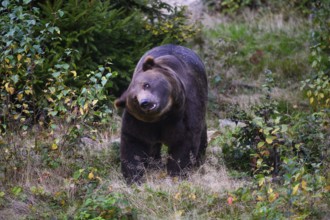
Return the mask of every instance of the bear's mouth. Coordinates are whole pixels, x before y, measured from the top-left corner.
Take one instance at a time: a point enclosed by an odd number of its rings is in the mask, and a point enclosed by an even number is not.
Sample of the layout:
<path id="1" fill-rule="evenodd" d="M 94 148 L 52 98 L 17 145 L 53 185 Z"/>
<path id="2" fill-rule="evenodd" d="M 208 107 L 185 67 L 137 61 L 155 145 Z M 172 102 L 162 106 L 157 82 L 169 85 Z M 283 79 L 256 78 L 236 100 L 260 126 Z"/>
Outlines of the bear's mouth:
<path id="1" fill-rule="evenodd" d="M 148 113 L 155 111 L 157 108 L 157 104 L 155 103 L 142 104 L 144 103 L 140 104 L 140 108 L 143 112 Z"/>
<path id="2" fill-rule="evenodd" d="M 149 111 L 155 110 L 153 109 L 156 109 L 157 105 L 158 104 L 154 103 L 150 106 Z"/>

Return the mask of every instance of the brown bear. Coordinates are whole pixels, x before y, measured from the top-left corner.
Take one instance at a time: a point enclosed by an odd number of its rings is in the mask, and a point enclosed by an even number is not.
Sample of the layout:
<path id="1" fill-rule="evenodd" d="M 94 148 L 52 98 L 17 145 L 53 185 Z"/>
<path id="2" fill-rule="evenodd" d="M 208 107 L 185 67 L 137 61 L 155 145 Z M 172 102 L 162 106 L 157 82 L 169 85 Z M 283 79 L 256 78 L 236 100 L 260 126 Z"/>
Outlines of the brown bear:
<path id="1" fill-rule="evenodd" d="M 140 181 L 146 167 L 151 160 L 161 161 L 161 147 L 163 143 L 168 146 L 167 172 L 173 176 L 186 174 L 187 168 L 202 163 L 207 145 L 207 129 L 205 119 L 208 88 L 205 68 L 200 58 L 191 50 L 182 46 L 172 45 L 164 45 L 152 49 L 144 54 L 136 66 L 130 85 L 120 98 L 115 101 L 116 108 L 125 108 L 122 117 L 122 124 L 120 150 L 121 156 L 121 166 L 122 172 L 126 180 L 130 183 Z"/>

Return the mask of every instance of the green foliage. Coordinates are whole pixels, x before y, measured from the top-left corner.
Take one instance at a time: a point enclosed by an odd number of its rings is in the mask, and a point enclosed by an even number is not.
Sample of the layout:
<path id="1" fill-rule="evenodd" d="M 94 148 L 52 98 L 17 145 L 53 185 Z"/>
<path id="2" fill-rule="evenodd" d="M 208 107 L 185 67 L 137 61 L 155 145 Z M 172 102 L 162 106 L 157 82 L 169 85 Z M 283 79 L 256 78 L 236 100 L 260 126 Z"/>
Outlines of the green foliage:
<path id="1" fill-rule="evenodd" d="M 244 116 L 246 126 L 231 136 L 235 138 L 233 143 L 227 142 L 223 149 L 224 157 L 226 164 L 230 163 L 230 167 L 245 171 L 253 170 L 254 184 L 248 187 L 242 188 L 234 192 L 235 203 L 242 204 L 251 204 L 252 216 L 257 219 L 263 218 L 270 219 L 300 218 L 303 219 L 314 217 L 320 218 L 325 215 L 327 209 L 325 203 L 327 203 L 329 194 L 328 189 L 328 172 L 329 160 L 328 143 L 329 132 L 326 114 L 323 112 L 318 112 L 311 114 L 299 114 L 293 113 L 284 117 L 282 113 L 278 111 L 277 102 L 272 101 L 271 92 L 274 85 L 274 80 L 269 71 L 266 78 L 265 91 L 265 98 L 262 105 L 254 107 L 253 113 L 247 121 Z M 240 161 L 240 163 L 234 163 L 233 161 Z"/>
<path id="2" fill-rule="evenodd" d="M 329 120 L 324 113 L 320 112 L 309 114 L 297 114 L 292 117 L 292 121 L 296 121 L 292 126 L 292 130 L 295 136 L 295 143 L 303 143 L 300 147 L 301 157 L 304 161 L 307 167 L 312 167 L 317 164 L 321 164 L 325 167 L 330 163 L 329 156 L 328 144 L 329 130 L 329 126 L 328 122 Z"/>
<path id="3" fill-rule="evenodd" d="M 302 86 L 301 89 L 305 91 L 310 103 L 316 111 L 322 111 L 330 117 L 330 61 L 330 45 L 329 41 L 330 35 L 330 25 L 328 19 L 330 15 L 330 7 L 327 1 L 318 1 L 314 4 L 315 9 L 313 13 L 313 31 L 312 36 L 311 59 L 311 65 L 313 69 L 312 77 L 302 82 Z"/>
<path id="4" fill-rule="evenodd" d="M 118 70 L 130 69 L 133 64 L 128 56 L 139 56 L 132 48 L 140 48 L 135 41 L 135 36 L 139 34 L 133 27 L 138 28 L 140 16 L 136 13 L 125 14 L 123 10 L 114 8 L 110 5 L 110 1 L 95 1 L 91 2 L 85 1 L 64 1 L 59 0 L 55 1 L 44 1 L 39 4 L 41 8 L 43 22 L 48 22 L 59 27 L 61 31 L 61 38 L 50 42 L 51 48 L 51 53 L 48 58 L 46 68 L 55 64 L 62 54 L 65 54 L 69 47 L 73 52 L 63 60 L 70 63 L 75 69 L 77 73 L 78 79 L 69 83 L 79 87 L 85 83 L 86 77 L 91 70 L 97 69 L 99 65 L 108 64 L 114 60 L 115 62 L 113 67 Z M 129 45 L 128 51 L 126 53 L 122 45 Z M 132 34 L 126 34 L 129 30 Z"/>
<path id="5" fill-rule="evenodd" d="M 252 117 L 248 117 L 244 122 L 247 124 L 232 136 L 236 139 L 232 145 L 225 145 L 223 151 L 225 160 L 229 166 L 244 171 L 264 172 L 265 171 L 269 173 L 274 172 L 278 172 L 278 153 L 280 146 L 282 133 L 287 131 L 287 125 L 280 123 L 281 119 L 276 109 L 276 102 L 271 99 L 271 92 L 274 85 L 273 73 L 268 70 L 265 72 L 266 76 L 266 82 L 263 86 L 265 90 L 265 98 L 262 100 L 263 104 L 259 106 L 255 106 L 253 109 Z M 233 161 L 241 161 L 241 163 L 236 163 Z M 237 120 L 243 120 L 238 118 L 237 118 Z"/>
<path id="6" fill-rule="evenodd" d="M 317 76 L 313 79 L 308 79 L 302 82 L 302 88 L 306 90 L 306 94 L 309 99 L 309 103 L 313 106 L 315 110 L 329 109 L 330 107 L 330 78 L 322 71 L 320 71 Z"/>
<path id="7" fill-rule="evenodd" d="M 56 45 L 56 47 L 52 47 L 52 55 L 47 59 L 51 67 L 68 48 L 78 51 L 78 53 L 73 54 L 67 59 L 72 64 L 81 78 L 70 83 L 76 86 L 84 84 L 88 72 L 107 62 L 112 62 L 112 68 L 119 73 L 113 84 L 110 88 L 110 94 L 118 94 L 126 87 L 138 60 L 145 51 L 157 45 L 167 43 L 184 43 L 194 32 L 194 28 L 186 24 L 186 18 L 184 14 L 184 10 L 180 8 L 174 8 L 167 4 L 160 1 L 139 1 L 135 0 L 129 1 L 79 1 L 73 0 L 67 1 L 58 0 L 54 1 L 43 1 L 39 4 L 42 12 L 43 22 L 48 22 L 58 27 L 61 31 L 61 39 L 49 42 L 52 45 Z"/>
<path id="8" fill-rule="evenodd" d="M 272 95 L 272 89 L 274 85 L 274 81 L 271 71 L 266 71 L 266 82 L 263 86 L 265 90 L 265 98 L 262 104 L 254 108 L 251 118 L 245 122 L 246 126 L 238 130 L 236 134 L 233 134 L 234 141 L 226 145 L 223 150 L 225 160 L 231 167 L 244 171 L 253 170 L 253 180 L 254 184 L 247 189 L 240 189 L 235 192 L 237 202 L 247 202 L 256 203 L 252 208 L 252 214 L 253 218 L 277 219 L 298 217 L 304 219 L 318 215 L 324 215 L 326 209 L 319 209 L 320 205 L 325 202 L 328 194 L 327 185 L 327 169 L 329 162 L 328 145 L 328 140 L 324 137 L 329 135 L 329 131 L 322 123 L 322 118 L 325 114 L 313 114 L 309 117 L 300 115 L 296 118 L 284 117 L 282 113 L 277 111 L 277 102 L 273 101 Z M 233 160 L 241 162 L 235 164 Z"/>
<path id="9" fill-rule="evenodd" d="M 5 133 L 9 126 L 14 126 L 9 129 L 11 131 L 19 127 L 26 131 L 28 126 L 37 122 L 44 123 L 45 121 L 39 121 L 40 117 L 47 118 L 50 122 L 52 128 L 53 118 L 59 116 L 68 122 L 89 116 L 85 113 L 91 112 L 94 117 L 104 118 L 112 110 L 101 101 L 108 100 L 105 91 L 105 87 L 111 87 L 112 83 L 107 81 L 113 76 L 108 66 L 98 67 L 97 71 L 90 71 L 84 78 L 84 85 L 77 87 L 73 87 L 71 81 L 79 81 L 81 78 L 74 67 L 74 63 L 65 61 L 75 54 L 73 50 L 67 49 L 57 57 L 52 66 L 47 65 L 48 59 L 54 52 L 52 48 L 47 45 L 49 41 L 55 41 L 60 39 L 60 29 L 50 23 L 42 24 L 39 17 L 39 9 L 34 7 L 31 8 L 27 5 L 21 5 L 17 3 L 10 3 L 1 9 L 3 13 L 1 21 L 2 28 L 1 43 L 4 49 L 1 54 L 1 86 L 1 123 L 2 131 Z"/>
<path id="10" fill-rule="evenodd" d="M 194 24 L 186 24 L 185 9 L 179 10 L 176 7 L 174 10 L 174 15 L 176 15 L 170 18 L 171 19 L 167 18 L 166 17 L 162 18 L 162 22 L 155 22 L 155 18 L 149 18 L 149 20 L 145 25 L 145 29 L 152 32 L 152 37 L 157 39 L 158 38 L 163 39 L 162 44 L 165 43 L 171 43 L 175 42 L 179 44 L 185 43 L 189 39 L 193 38 L 196 33 L 196 28 Z"/>
<path id="11" fill-rule="evenodd" d="M 286 158 L 296 156 L 304 161 L 305 165 L 311 168 L 314 164 L 325 163 L 329 163 L 327 145 L 328 125 L 326 116 L 323 112 L 303 115 L 294 113 L 290 116 L 288 115 L 284 117 L 282 112 L 278 112 L 278 102 L 271 97 L 272 89 L 275 83 L 271 71 L 266 71 L 266 82 L 263 86 L 265 93 L 265 97 L 262 101 L 261 105 L 253 107 L 250 116 L 246 117 L 247 114 L 243 114 L 244 116 L 243 120 L 246 125 L 233 134 L 234 142 L 225 144 L 223 148 L 224 158 L 228 165 L 233 168 L 244 171 L 248 171 L 252 169 L 253 173 L 265 172 L 268 174 L 280 174 L 280 162 Z M 241 163 L 232 162 L 237 160 L 241 161 Z M 235 118 L 239 121 L 242 121 L 242 118 Z"/>
<path id="12" fill-rule="evenodd" d="M 254 218 L 278 219 L 295 218 L 300 217 L 298 218 L 305 219 L 311 217 L 321 216 L 325 214 L 326 209 L 321 209 L 323 202 L 324 204 L 326 193 L 325 186 L 326 182 L 324 176 L 320 175 L 319 170 L 316 166 L 314 172 L 308 172 L 304 166 L 304 163 L 295 157 L 291 158 L 286 158 L 281 166 L 284 170 L 283 180 L 280 181 L 280 184 L 276 183 L 271 176 L 259 174 L 255 176 L 255 187 L 253 187 L 252 191 L 246 191 L 242 194 L 240 189 L 237 194 L 238 200 L 242 200 L 252 194 L 254 197 L 248 197 L 250 202 L 255 202 L 256 204 L 253 209 L 252 214 Z"/>
<path id="13" fill-rule="evenodd" d="M 13 120 L 24 129 L 28 129 L 24 122 L 31 120 L 32 116 L 37 114 L 33 110 L 38 98 L 34 96 L 35 92 L 35 84 L 39 81 L 35 77 L 34 73 L 35 69 L 41 66 L 43 62 L 43 53 L 42 46 L 49 34 L 56 37 L 56 33 L 51 33 L 50 29 L 56 28 L 48 25 L 43 27 L 44 29 L 43 33 L 38 34 L 36 28 L 41 25 L 38 15 L 39 11 L 36 7 L 28 10 L 26 5 L 18 5 L 4 1 L 0 9 L 2 14 L 1 19 L 1 35 L 0 42 L 3 49 L 0 59 L 1 61 L 0 91 L 1 107 L 1 130 L 4 132 L 8 127 L 14 125 Z"/>
<path id="14" fill-rule="evenodd" d="M 82 219 L 80 220 L 91 219 L 99 220 L 108 219 L 136 219 L 136 215 L 135 211 L 128 202 L 123 196 L 122 194 L 115 193 L 111 193 L 105 196 L 103 195 L 93 196 L 86 198 L 80 209 L 76 215 L 75 214 L 75 219 Z"/>
<path id="15" fill-rule="evenodd" d="M 187 26 L 183 9 L 174 8 L 159 1 L 155 1 L 150 5 L 133 0 L 133 5 L 128 6 L 124 1 L 113 2 L 107 1 L 57 1 L 42 1 L 38 3 L 27 1 L 22 3 L 10 1 L 3 1 L 1 9 L 1 45 L 4 49 L 1 53 L 1 97 L 2 109 L 0 114 L 2 131 L 6 130 L 15 121 L 19 121 L 20 127 L 26 130 L 30 124 L 35 124 L 43 117 L 52 122 L 52 117 L 63 116 L 66 121 L 70 122 L 93 109 L 97 111 L 91 113 L 95 120 L 103 120 L 111 112 L 109 94 L 122 91 L 128 83 L 137 61 L 146 50 L 163 43 L 185 42 L 194 31 L 192 26 Z M 110 66 L 118 72 L 111 72 Z M 167 15 L 162 10 L 168 10 Z M 69 111 L 74 113 L 68 115 Z"/>

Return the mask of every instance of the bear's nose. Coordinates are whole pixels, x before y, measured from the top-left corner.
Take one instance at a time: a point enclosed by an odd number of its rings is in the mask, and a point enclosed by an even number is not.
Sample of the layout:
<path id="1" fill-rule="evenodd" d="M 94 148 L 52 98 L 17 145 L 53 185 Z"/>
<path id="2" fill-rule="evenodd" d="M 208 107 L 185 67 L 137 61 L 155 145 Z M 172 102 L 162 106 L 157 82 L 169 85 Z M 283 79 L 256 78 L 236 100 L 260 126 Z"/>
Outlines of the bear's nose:
<path id="1" fill-rule="evenodd" d="M 147 99 L 142 99 L 140 102 L 140 107 L 144 109 L 148 109 L 148 108 L 150 105 L 150 101 Z"/>
<path id="2" fill-rule="evenodd" d="M 147 110 L 152 110 L 156 105 L 149 100 L 147 99 L 142 99 L 139 104 L 141 108 L 141 109 L 146 111 Z"/>

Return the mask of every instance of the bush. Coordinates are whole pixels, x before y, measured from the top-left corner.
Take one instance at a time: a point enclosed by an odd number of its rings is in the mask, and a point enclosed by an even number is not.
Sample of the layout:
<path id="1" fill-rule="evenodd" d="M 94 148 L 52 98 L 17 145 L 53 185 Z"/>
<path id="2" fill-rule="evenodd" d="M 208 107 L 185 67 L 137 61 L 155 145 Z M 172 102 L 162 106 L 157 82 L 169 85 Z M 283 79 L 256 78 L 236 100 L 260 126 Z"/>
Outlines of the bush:
<path id="1" fill-rule="evenodd" d="M 310 78 L 302 82 L 302 87 L 301 89 L 305 91 L 306 95 L 309 99 L 310 104 L 312 105 L 315 111 L 323 111 L 330 118 L 330 66 L 329 62 L 330 54 L 330 45 L 329 40 L 330 36 L 329 23 L 327 22 L 330 15 L 330 7 L 327 1 L 318 1 L 314 5 L 315 9 L 313 13 L 313 30 L 311 42 L 312 43 L 311 50 L 311 62 L 313 70 Z"/>
<path id="2" fill-rule="evenodd" d="M 37 123 L 40 118 L 47 118 L 47 124 L 54 116 L 60 116 L 77 111 L 83 115 L 93 109 L 98 111 L 93 113 L 95 121 L 108 116 L 112 109 L 110 102 L 115 94 L 119 94 L 127 86 L 132 73 L 138 60 L 145 51 L 158 44 L 184 42 L 194 33 L 194 27 L 186 25 L 186 20 L 183 9 L 174 8 L 160 1 L 154 1 L 150 4 L 133 1 L 129 5 L 124 1 L 69 1 L 55 0 L 35 2 L 26 1 L 22 3 L 10 1 L 3 1 L 1 9 L 1 36 L 0 41 L 2 49 L 0 58 L 1 62 L 0 90 L 3 109 L 0 113 L 2 131 L 8 130 L 8 126 L 12 126 L 14 121 L 20 121 L 21 128 L 27 129 L 27 125 Z"/>
<path id="3" fill-rule="evenodd" d="M 330 134 L 328 130 L 328 125 L 324 123 L 326 119 L 323 113 L 316 112 L 311 114 L 297 114 L 292 117 L 292 121 L 296 121 L 295 122 L 292 127 L 292 132 L 294 135 L 296 143 L 303 143 L 300 147 L 301 153 L 301 157 L 307 166 L 311 167 L 316 164 L 324 164 L 325 166 L 330 163 L 329 156 L 329 152 L 328 148 L 329 142 L 328 138 Z"/>
<path id="4" fill-rule="evenodd" d="M 69 48 L 79 51 L 70 56 L 69 60 L 73 65 L 77 72 L 79 79 L 74 81 L 73 85 L 78 86 L 83 84 L 89 71 L 96 69 L 98 65 L 102 65 L 107 62 L 111 62 L 112 69 L 118 73 L 118 77 L 113 82 L 112 87 L 109 88 L 109 93 L 118 95 L 126 87 L 138 60 L 145 51 L 157 45 L 167 43 L 183 43 L 195 31 L 192 27 L 186 25 L 186 18 L 184 14 L 184 10 L 180 8 L 174 8 L 167 4 L 159 0 L 155 1 L 139 1 L 135 0 L 125 1 L 82 1 L 70 0 L 68 1 L 57 0 L 53 1 L 42 1 L 38 4 L 41 8 L 43 22 L 50 23 L 58 27 L 61 31 L 61 40 L 49 42 L 50 45 L 56 45 L 56 47 L 52 46 L 52 55 L 47 59 L 51 67 L 61 55 Z"/>
<path id="5" fill-rule="evenodd" d="M 275 83 L 271 71 L 266 71 L 266 82 L 263 86 L 265 90 L 265 96 L 261 104 L 253 107 L 251 113 L 239 114 L 242 118 L 236 118 L 237 121 L 243 121 L 246 125 L 233 134 L 234 139 L 232 143 L 223 146 L 224 159 L 229 167 L 243 171 L 252 171 L 256 173 L 263 170 L 274 175 L 280 174 L 280 163 L 284 158 L 296 156 L 303 161 L 307 167 L 312 168 L 314 164 L 328 163 L 328 152 L 327 148 L 328 142 L 327 138 L 328 132 L 327 116 L 322 112 L 318 112 L 311 114 L 304 114 L 292 112 L 291 115 L 284 115 L 279 110 L 279 103 L 272 98 L 271 94 L 272 88 Z M 238 164 L 234 161 L 242 161 Z"/>
<path id="6" fill-rule="evenodd" d="M 92 196 L 86 199 L 82 205 L 78 212 L 75 216 L 75 219 L 83 220 L 88 219 L 96 219 L 100 220 L 107 219 L 136 219 L 136 215 L 135 211 L 128 203 L 123 197 L 123 195 L 119 194 L 110 194 L 105 196 L 101 195 L 97 196 Z"/>
<path id="7" fill-rule="evenodd" d="M 53 56 L 54 50 L 48 43 L 58 41 L 61 37 L 60 29 L 49 23 L 43 24 L 40 19 L 40 10 L 34 7 L 30 7 L 27 3 L 22 4 L 9 2 L 0 9 L 3 13 L 1 21 L 2 31 L 0 41 L 3 48 L 0 59 L 2 63 L 0 67 L 3 74 L 0 77 L 1 82 L 0 87 L 0 96 L 2 108 L 0 113 L 2 130 L 4 133 L 8 129 L 12 131 L 18 127 L 22 128 L 26 130 L 30 124 L 36 124 L 40 118 L 48 119 L 52 124 L 52 119 L 56 116 L 62 117 L 69 122 L 73 120 L 74 116 L 78 117 L 85 117 L 87 112 L 97 108 L 103 111 L 93 112 L 94 115 L 101 117 L 110 112 L 110 108 L 101 101 L 107 98 L 104 88 L 113 85 L 109 80 L 114 75 L 108 66 L 103 66 L 97 67 L 97 71 L 91 70 L 85 75 L 84 84 L 79 87 L 72 87 L 68 81 L 79 81 L 80 78 L 72 62 L 65 62 L 72 56 L 77 53 L 73 50 L 67 49 L 59 55 L 52 65 L 48 65 L 48 60 Z M 40 120 L 40 123 L 45 123 L 47 120 Z"/>
<path id="8" fill-rule="evenodd" d="M 274 85 L 273 73 L 268 70 L 265 72 L 266 76 L 266 81 L 263 86 L 265 91 L 265 96 L 260 105 L 253 107 L 251 115 L 247 117 L 248 113 L 242 114 L 238 114 L 244 116 L 244 120 L 245 126 L 239 129 L 236 134 L 233 135 L 234 139 L 232 145 L 225 145 L 223 151 L 225 161 L 230 164 L 230 167 L 243 171 L 264 172 L 262 171 L 278 173 L 279 163 L 278 158 L 283 143 L 282 139 L 287 129 L 287 125 L 281 123 L 281 117 L 277 110 L 277 102 L 271 98 L 271 92 Z M 237 118 L 237 122 L 243 119 Z M 236 163 L 233 161 L 241 161 L 240 163 Z"/>
<path id="9" fill-rule="evenodd" d="M 329 157 L 327 149 L 328 143 L 326 137 L 329 132 L 323 128 L 321 115 L 315 113 L 311 115 L 301 115 L 287 116 L 283 117 L 283 113 L 278 112 L 277 102 L 273 101 L 271 96 L 271 90 L 273 82 L 271 72 L 267 72 L 266 82 L 264 86 L 266 90 L 266 95 L 263 104 L 255 107 L 249 119 L 245 120 L 246 126 L 238 130 L 236 134 L 233 134 L 234 140 L 225 146 L 223 150 L 225 162 L 232 168 L 251 173 L 253 177 L 253 184 L 240 189 L 233 193 L 236 203 L 246 204 L 248 202 L 252 202 L 252 216 L 257 219 L 261 218 L 274 219 L 290 218 L 298 216 L 303 219 L 313 216 L 323 216 L 326 212 L 327 207 L 321 208 L 321 204 L 326 203 L 328 192 L 326 188 L 327 180 L 328 176 L 327 172 L 329 161 Z"/>

